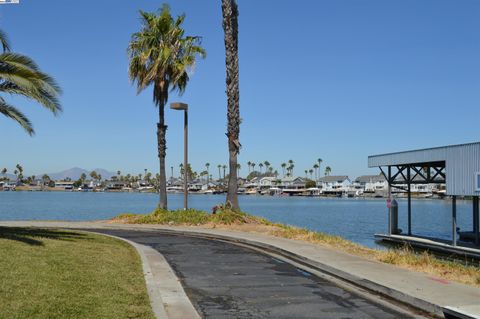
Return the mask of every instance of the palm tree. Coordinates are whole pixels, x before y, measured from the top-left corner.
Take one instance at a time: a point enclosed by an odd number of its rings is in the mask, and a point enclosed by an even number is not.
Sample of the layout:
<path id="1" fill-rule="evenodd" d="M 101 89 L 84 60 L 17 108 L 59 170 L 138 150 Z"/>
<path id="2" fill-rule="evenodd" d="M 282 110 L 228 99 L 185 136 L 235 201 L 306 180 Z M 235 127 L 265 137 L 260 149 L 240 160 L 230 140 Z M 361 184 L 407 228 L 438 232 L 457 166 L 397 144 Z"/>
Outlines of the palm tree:
<path id="1" fill-rule="evenodd" d="M 251 167 L 252 165 L 252 172 L 254 172 L 254 167 L 255 169 L 256 164 L 252 162 Z"/>
<path id="2" fill-rule="evenodd" d="M 240 175 L 241 164 L 237 163 L 237 179 Z"/>
<path id="3" fill-rule="evenodd" d="M 209 171 L 210 163 L 207 162 L 205 165 L 206 166 L 207 176 L 207 184 L 209 181 Z"/>
<path id="4" fill-rule="evenodd" d="M 222 166 L 223 165 L 219 164 L 217 166 L 219 174 L 219 180 L 221 180 L 221 170 Z"/>
<path id="5" fill-rule="evenodd" d="M 303 171 L 305 172 L 305 178 L 308 178 L 307 173 L 308 175 L 308 170 Z"/>
<path id="6" fill-rule="evenodd" d="M 121 171 L 119 170 L 117 170 L 117 180 L 118 180 L 122 179 L 120 178 L 121 174 Z"/>
<path id="7" fill-rule="evenodd" d="M 3 176 L 3 180 L 4 179 L 6 178 L 7 168 L 3 168 L 1 172 Z"/>
<path id="8" fill-rule="evenodd" d="M 287 164 L 286 163 L 282 163 L 281 166 L 283 173 L 284 178 L 285 176 L 285 171 Z"/>
<path id="9" fill-rule="evenodd" d="M 223 170 L 223 178 L 225 181 L 226 171 L 227 165 L 224 165 L 222 166 Z"/>
<path id="10" fill-rule="evenodd" d="M 288 165 L 287 171 L 289 171 L 291 176 L 292 174 L 293 176 L 294 161 L 290 159 L 291 160 L 288 160 L 289 167 Z"/>
<path id="11" fill-rule="evenodd" d="M 249 161 L 247 163 L 248 169 L 249 174 L 250 172 L 250 168 L 252 163 Z"/>
<path id="12" fill-rule="evenodd" d="M 315 180 L 318 180 L 318 172 L 319 166 L 318 164 L 314 164 L 313 167 L 315 171 Z"/>
<path id="13" fill-rule="evenodd" d="M 293 168 L 296 166 L 294 164 L 290 164 L 290 166 L 288 167 L 290 170 L 290 176 L 293 176 Z"/>
<path id="14" fill-rule="evenodd" d="M 130 56 L 129 73 L 130 80 L 137 84 L 137 92 L 139 93 L 149 86 L 153 86 L 153 100 L 159 111 L 159 121 L 157 125 L 157 144 L 160 167 L 160 177 L 159 186 L 160 200 L 159 207 L 167 210 L 166 177 L 165 167 L 166 147 L 166 133 L 167 127 L 165 123 L 164 113 L 168 98 L 169 91 L 178 91 L 179 95 L 185 91 L 189 78 L 188 71 L 194 66 L 197 55 L 203 58 L 206 54 L 204 49 L 200 46 L 201 38 L 196 36 L 185 36 L 182 27 L 186 15 L 179 16 L 175 19 L 171 16 L 169 6 L 164 4 L 159 14 L 140 11 L 142 26 L 141 31 L 134 33 L 128 47 L 128 51 Z"/>
<path id="15" fill-rule="evenodd" d="M 16 164 L 17 173 L 14 174 L 17 174 L 18 172 L 17 181 L 21 182 L 23 178 L 23 168 L 20 164 Z"/>
<path id="16" fill-rule="evenodd" d="M 262 169 L 264 165 L 262 164 L 264 163 L 260 163 L 259 165 L 260 171 L 260 173 L 262 173 Z"/>
<path id="17" fill-rule="evenodd" d="M 228 122 L 227 132 L 229 152 L 229 170 L 230 168 L 226 202 L 230 204 L 233 210 L 240 211 L 237 192 L 238 188 L 237 179 L 237 169 L 236 171 L 237 158 L 241 145 L 239 139 L 240 126 L 239 93 L 239 77 L 238 54 L 238 9 L 236 0 L 222 0 L 222 10 L 224 34 L 224 39 L 226 55 L 227 116 Z"/>
<path id="18" fill-rule="evenodd" d="M 61 90 L 53 78 L 47 74 L 42 72 L 34 61 L 28 57 L 23 55 L 9 52 L 9 44 L 4 33 L 0 29 L 0 42 L 4 51 L 0 55 L 0 93 L 19 95 L 35 101 L 56 115 L 63 110 L 58 99 Z M 34 135 L 34 130 L 31 122 L 24 114 L 15 107 L 9 104 L 0 96 L 0 114 L 12 119 L 18 123 L 29 135 Z"/>
<path id="19" fill-rule="evenodd" d="M 321 158 L 319 158 L 317 159 L 318 167 L 318 168 L 320 172 L 321 165 L 323 161 Z"/>
<path id="20" fill-rule="evenodd" d="M 270 165 L 269 161 L 264 161 L 264 164 L 267 172 L 268 168 L 269 170 Z"/>
<path id="21" fill-rule="evenodd" d="M 329 166 L 328 165 L 325 169 L 325 175 L 328 176 L 331 172 L 331 167 Z"/>
<path id="22" fill-rule="evenodd" d="M 313 169 L 309 169 L 310 179 L 313 179 L 312 174 L 313 176 L 313 172 L 314 170 Z"/>

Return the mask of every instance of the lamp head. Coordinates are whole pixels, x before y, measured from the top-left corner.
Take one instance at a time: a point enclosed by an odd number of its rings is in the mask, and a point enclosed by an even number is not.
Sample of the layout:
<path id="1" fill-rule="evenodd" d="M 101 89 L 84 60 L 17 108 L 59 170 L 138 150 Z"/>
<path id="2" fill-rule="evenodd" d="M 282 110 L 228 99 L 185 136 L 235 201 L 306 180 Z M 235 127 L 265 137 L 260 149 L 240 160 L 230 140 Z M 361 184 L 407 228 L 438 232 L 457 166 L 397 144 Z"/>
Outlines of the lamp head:
<path id="1" fill-rule="evenodd" d="M 174 110 L 186 110 L 184 111 L 188 110 L 188 104 L 179 102 L 174 102 L 170 104 L 170 108 Z"/>

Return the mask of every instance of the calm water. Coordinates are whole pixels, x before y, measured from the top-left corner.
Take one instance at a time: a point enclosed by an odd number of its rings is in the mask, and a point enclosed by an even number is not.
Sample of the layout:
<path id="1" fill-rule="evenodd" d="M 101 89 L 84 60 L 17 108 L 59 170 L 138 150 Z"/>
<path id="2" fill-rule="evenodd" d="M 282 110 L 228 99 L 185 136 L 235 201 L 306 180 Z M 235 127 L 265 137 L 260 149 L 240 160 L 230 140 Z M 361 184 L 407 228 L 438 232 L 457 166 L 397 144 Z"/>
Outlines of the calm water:
<path id="1" fill-rule="evenodd" d="M 374 233 L 387 232 L 387 210 L 385 200 L 369 199 L 332 199 L 305 197 L 240 196 L 240 203 L 242 210 L 271 220 L 338 235 L 361 244 L 373 247 L 375 243 L 373 237 Z M 51 192 L 0 192 L 0 220 L 67 220 L 71 221 L 108 219 L 120 213 L 130 212 L 135 213 L 146 213 L 151 211 L 157 206 L 158 198 L 157 194 L 129 193 Z M 451 231 L 451 202 L 446 200 L 413 200 L 412 229 L 414 234 L 450 239 Z M 212 207 L 225 201 L 225 195 L 190 195 L 189 200 L 190 207 L 210 211 Z M 458 226 L 463 230 L 470 230 L 472 225 L 471 202 L 458 201 Z M 407 230 L 406 201 L 400 200 L 399 227 L 405 231 Z M 183 195 L 171 194 L 169 198 L 169 208 L 174 209 L 183 207 Z"/>

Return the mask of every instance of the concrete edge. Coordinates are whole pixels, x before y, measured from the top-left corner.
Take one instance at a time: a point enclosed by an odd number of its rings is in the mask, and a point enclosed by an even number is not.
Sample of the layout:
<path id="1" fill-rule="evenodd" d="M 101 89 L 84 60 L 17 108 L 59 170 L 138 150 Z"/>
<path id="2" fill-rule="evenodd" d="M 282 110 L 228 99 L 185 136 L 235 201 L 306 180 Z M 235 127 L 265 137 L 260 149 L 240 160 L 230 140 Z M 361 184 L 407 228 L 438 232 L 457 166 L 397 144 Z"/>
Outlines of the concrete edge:
<path id="1" fill-rule="evenodd" d="M 440 318 L 444 318 L 443 307 L 405 293 L 363 278 L 345 272 L 289 251 L 276 246 L 252 240 L 215 234 L 204 233 L 196 231 L 171 230 L 165 229 L 149 229 L 153 231 L 158 231 L 166 234 L 179 235 L 214 240 L 220 240 L 234 244 L 238 244 L 260 250 L 268 254 L 275 254 L 286 258 L 296 263 L 300 269 L 303 266 L 313 269 L 320 272 L 351 285 L 382 297 L 417 311 L 417 312 Z M 304 270 L 309 271 L 309 269 Z"/>
<path id="2" fill-rule="evenodd" d="M 140 257 L 147 289 L 153 313 L 157 319 L 180 319 L 184 318 L 199 319 L 201 318 L 186 294 L 178 278 L 162 254 L 151 247 L 144 245 L 138 244 L 127 239 L 108 234 L 97 232 L 84 230 L 80 230 L 92 234 L 101 235 L 117 239 L 126 242 L 135 248 Z"/>

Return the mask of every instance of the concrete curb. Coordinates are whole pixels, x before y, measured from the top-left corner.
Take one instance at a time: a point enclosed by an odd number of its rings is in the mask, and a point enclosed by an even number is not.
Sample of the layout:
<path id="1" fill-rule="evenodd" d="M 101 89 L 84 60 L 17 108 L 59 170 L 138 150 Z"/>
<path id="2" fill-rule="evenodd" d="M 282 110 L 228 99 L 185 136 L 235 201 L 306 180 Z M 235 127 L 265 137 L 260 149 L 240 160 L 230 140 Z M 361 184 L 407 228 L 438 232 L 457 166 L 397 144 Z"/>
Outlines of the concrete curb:
<path id="1" fill-rule="evenodd" d="M 157 251 L 151 247 L 144 245 L 138 244 L 127 239 L 108 234 L 83 230 L 82 231 L 93 234 L 106 236 L 126 242 L 135 248 L 139 255 L 141 260 L 145 280 L 152 310 L 157 319 L 180 319 L 184 318 L 199 319 L 201 318 L 188 297 L 174 272 L 164 257 Z"/>

